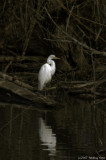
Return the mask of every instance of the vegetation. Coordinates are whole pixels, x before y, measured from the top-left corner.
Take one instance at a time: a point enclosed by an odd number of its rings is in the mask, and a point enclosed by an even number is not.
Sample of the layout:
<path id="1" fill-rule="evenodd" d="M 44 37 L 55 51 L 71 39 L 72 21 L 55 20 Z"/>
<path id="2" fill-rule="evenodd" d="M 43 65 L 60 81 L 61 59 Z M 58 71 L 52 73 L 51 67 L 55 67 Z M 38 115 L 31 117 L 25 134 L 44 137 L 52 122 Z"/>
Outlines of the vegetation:
<path id="1" fill-rule="evenodd" d="M 20 79 L 23 79 L 21 74 L 23 71 L 24 80 L 30 83 L 36 87 L 37 85 L 37 74 L 40 67 L 46 57 L 51 54 L 55 54 L 61 57 L 61 61 L 57 63 L 57 76 L 58 80 L 64 81 L 64 79 L 71 80 L 91 80 L 96 81 L 103 80 L 103 86 L 104 84 L 104 79 L 106 79 L 106 60 L 105 62 L 106 54 L 106 9 L 105 0 L 94 0 L 96 1 L 88 0 L 51 0 L 26 0 L 22 1 L 10 0 L 6 1 L 1 0 L 0 5 L 0 11 L 1 9 L 0 18 L 0 35 L 1 39 L 0 44 L 0 54 L 1 70 L 3 72 L 9 72 L 15 75 Z M 31 81 L 33 78 L 34 82 Z M 34 57 L 31 59 L 32 55 Z"/>

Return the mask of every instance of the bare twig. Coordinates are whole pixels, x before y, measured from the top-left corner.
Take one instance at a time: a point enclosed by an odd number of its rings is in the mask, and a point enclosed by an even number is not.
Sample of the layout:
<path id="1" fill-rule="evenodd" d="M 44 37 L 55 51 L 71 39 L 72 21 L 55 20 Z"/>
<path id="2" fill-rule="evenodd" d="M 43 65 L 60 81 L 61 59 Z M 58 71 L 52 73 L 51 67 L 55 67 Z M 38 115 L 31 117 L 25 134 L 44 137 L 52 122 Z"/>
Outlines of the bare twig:
<path id="1" fill-rule="evenodd" d="M 37 62 L 40 61 L 41 57 L 37 56 L 0 56 L 0 62 L 7 62 L 11 61 L 16 62 L 29 61 Z M 44 59 L 44 57 L 41 58 Z"/>
<path id="2" fill-rule="evenodd" d="M 33 29 L 35 25 L 35 22 L 33 18 L 31 21 L 30 27 L 26 35 L 26 38 L 24 43 L 22 56 L 25 56 L 25 53 L 27 49 L 30 39 Z"/>
<path id="3" fill-rule="evenodd" d="M 10 61 L 6 67 L 5 66 L 4 73 L 6 73 L 8 69 L 11 65 L 13 61 Z"/>
<path id="4" fill-rule="evenodd" d="M 48 16 L 56 27 L 62 32 L 63 32 L 66 37 L 67 35 L 67 39 L 71 41 L 69 42 L 73 41 L 74 43 L 79 45 L 87 49 L 93 53 L 91 54 L 98 54 L 104 56 L 106 56 L 106 52 L 102 52 L 92 48 L 87 45 L 83 43 L 78 41 L 78 40 L 67 33 L 61 28 L 58 26 L 51 16 L 45 6 L 45 10 Z M 47 39 L 45 40 L 49 40 L 51 39 Z M 64 41 L 65 43 L 65 40 Z M 67 40 L 66 39 L 66 41 L 67 41 Z"/>
<path id="5" fill-rule="evenodd" d="M 75 5 L 76 1 L 77 0 L 75 0 L 70 12 L 67 20 L 66 27 L 66 33 L 68 29 L 68 28 L 71 15 Z"/>

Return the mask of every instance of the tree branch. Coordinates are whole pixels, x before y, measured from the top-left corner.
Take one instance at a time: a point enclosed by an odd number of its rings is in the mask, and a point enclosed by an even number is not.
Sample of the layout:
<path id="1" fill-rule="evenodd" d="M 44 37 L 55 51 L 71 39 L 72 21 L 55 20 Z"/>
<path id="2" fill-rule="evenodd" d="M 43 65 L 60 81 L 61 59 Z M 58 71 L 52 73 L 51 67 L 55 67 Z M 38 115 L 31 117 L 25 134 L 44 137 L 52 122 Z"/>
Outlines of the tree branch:
<path id="1" fill-rule="evenodd" d="M 63 33 L 64 33 L 65 37 L 66 35 L 69 42 L 72 42 L 79 45 L 79 46 L 83 46 L 81 47 L 85 48 L 91 52 L 91 54 L 96 54 L 104 56 L 106 56 L 106 52 L 102 52 L 90 47 L 84 43 L 83 43 L 79 41 L 75 38 L 70 35 L 57 25 L 56 22 L 55 22 L 46 8 L 45 6 L 45 10 L 48 16 L 54 25 Z M 64 42 L 67 42 L 67 40 L 64 40 Z M 49 39 L 44 39 L 47 40 L 51 40 Z"/>

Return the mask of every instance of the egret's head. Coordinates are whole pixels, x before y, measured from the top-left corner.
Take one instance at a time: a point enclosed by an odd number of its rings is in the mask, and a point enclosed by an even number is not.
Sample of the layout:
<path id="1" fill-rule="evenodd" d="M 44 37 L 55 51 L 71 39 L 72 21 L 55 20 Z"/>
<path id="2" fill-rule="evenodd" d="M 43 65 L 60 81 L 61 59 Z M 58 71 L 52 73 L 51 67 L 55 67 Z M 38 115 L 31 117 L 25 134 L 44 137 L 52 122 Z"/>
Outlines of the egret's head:
<path id="1" fill-rule="evenodd" d="M 50 55 L 48 58 L 49 60 L 56 59 L 61 59 L 59 58 L 54 55 Z"/>

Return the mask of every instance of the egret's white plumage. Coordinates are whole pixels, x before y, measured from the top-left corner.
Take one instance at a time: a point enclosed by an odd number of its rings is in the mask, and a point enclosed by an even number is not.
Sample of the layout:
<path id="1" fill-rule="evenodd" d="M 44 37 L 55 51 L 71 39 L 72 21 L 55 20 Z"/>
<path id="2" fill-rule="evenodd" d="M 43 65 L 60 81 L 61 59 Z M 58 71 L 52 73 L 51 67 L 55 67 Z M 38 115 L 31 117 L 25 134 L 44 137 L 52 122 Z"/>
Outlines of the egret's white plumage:
<path id="1" fill-rule="evenodd" d="M 53 155 L 52 156 L 54 155 L 55 157 L 56 151 L 56 142 L 57 142 L 56 138 L 56 134 L 52 132 L 54 131 L 52 130 L 51 126 L 48 126 L 45 121 L 41 118 L 39 118 L 39 133 L 40 139 L 42 143 L 41 144 L 45 146 L 47 146 L 47 148 L 43 150 L 48 150 L 49 151 L 49 155 Z"/>
<path id="2" fill-rule="evenodd" d="M 52 77 L 54 74 L 56 70 L 55 62 L 51 59 L 60 59 L 54 55 L 50 55 L 47 59 L 47 63 L 45 63 L 45 64 L 41 66 L 38 76 L 38 89 L 41 90 L 44 88 L 47 83 L 51 81 Z"/>

